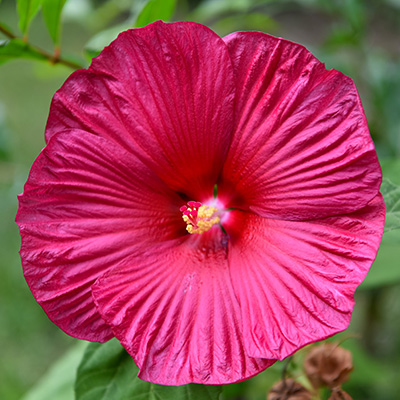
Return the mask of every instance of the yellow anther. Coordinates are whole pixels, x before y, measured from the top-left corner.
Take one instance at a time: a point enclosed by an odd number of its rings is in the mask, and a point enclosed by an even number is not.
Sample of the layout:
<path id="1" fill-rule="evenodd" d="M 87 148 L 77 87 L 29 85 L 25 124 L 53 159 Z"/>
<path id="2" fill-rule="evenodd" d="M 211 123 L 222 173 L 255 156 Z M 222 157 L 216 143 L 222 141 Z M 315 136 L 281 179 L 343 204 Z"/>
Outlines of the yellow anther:
<path id="1" fill-rule="evenodd" d="M 201 234 L 211 229 L 211 227 L 220 222 L 220 218 L 218 214 L 218 210 L 213 207 L 205 205 L 201 205 L 201 203 L 195 202 L 189 202 L 190 208 L 185 206 L 181 207 L 181 211 L 185 214 L 182 217 L 187 225 L 186 230 L 191 234 L 197 233 Z"/>

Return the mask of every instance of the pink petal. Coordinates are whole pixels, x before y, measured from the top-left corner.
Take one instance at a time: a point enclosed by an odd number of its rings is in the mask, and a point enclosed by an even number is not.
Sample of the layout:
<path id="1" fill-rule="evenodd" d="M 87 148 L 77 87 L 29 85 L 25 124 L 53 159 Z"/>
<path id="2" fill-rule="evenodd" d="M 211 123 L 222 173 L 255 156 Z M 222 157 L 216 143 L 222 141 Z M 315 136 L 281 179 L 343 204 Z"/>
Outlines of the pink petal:
<path id="1" fill-rule="evenodd" d="M 33 165 L 24 193 L 19 199 L 20 203 L 17 219 L 22 238 L 21 255 L 25 277 L 35 297 L 53 322 L 70 335 L 87 340 L 104 341 L 113 337 L 111 329 L 102 320 L 93 303 L 90 289 L 95 280 L 112 267 L 126 263 L 150 244 L 176 237 L 185 232 L 179 212 L 181 200 L 170 192 L 161 181 L 138 160 L 113 141 L 76 130 L 55 135 Z"/>
<path id="2" fill-rule="evenodd" d="M 168 24 L 158 21 L 146 27 L 124 32 L 94 60 L 89 70 L 81 70 L 72 75 L 54 97 L 47 126 L 46 136 L 47 140 L 56 133 L 69 127 L 80 128 L 99 135 L 113 139 L 138 156 L 142 160 L 174 190 L 186 193 L 189 198 L 203 201 L 203 197 L 209 197 L 222 167 L 231 138 L 234 91 L 232 66 L 226 46 L 222 39 L 206 27 L 190 22 Z"/>
<path id="3" fill-rule="evenodd" d="M 218 193 L 227 198 L 230 205 L 251 210 L 262 216 L 289 219 L 312 219 L 352 212 L 365 206 L 378 192 L 381 180 L 381 172 L 357 91 L 351 79 L 334 70 L 327 71 L 324 66 L 302 46 L 261 33 L 250 32 L 233 34 L 225 38 L 235 69 L 237 98 L 235 117 L 234 137 L 224 169 L 222 185 Z"/>
<path id="4" fill-rule="evenodd" d="M 253 214 L 234 212 L 227 230 L 232 236 L 229 252 L 230 269 L 234 290 L 240 304 L 245 342 L 246 353 L 254 357 L 283 359 L 305 345 L 328 337 L 346 328 L 349 324 L 354 303 L 354 291 L 364 278 L 375 258 L 384 226 L 385 206 L 380 193 L 363 209 L 348 215 L 305 222 L 266 219 Z"/>
<path id="5" fill-rule="evenodd" d="M 149 248 L 147 253 L 140 256 L 129 264 L 115 268 L 97 281 L 93 288 L 93 295 L 101 315 L 113 328 L 115 335 L 132 356 L 140 369 L 139 378 L 155 383 L 170 385 L 178 385 L 194 382 L 206 384 L 225 384 L 245 379 L 263 370 L 274 361 L 249 358 L 243 349 L 240 310 L 231 285 L 226 249 L 220 233 L 216 230 L 199 236 L 190 236 L 184 241 L 177 241 Z M 213 234 L 218 234 L 215 243 L 210 243 Z"/>

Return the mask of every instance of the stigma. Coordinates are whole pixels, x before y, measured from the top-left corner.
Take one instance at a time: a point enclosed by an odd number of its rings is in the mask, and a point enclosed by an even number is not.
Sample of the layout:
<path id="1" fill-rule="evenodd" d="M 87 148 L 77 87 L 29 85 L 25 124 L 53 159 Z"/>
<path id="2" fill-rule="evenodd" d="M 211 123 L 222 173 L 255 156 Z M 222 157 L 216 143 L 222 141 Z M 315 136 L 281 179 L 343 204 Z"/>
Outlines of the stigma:
<path id="1" fill-rule="evenodd" d="M 182 218 L 187 223 L 186 230 L 191 234 L 201 234 L 209 230 L 216 224 L 220 223 L 220 218 L 218 214 L 218 209 L 206 205 L 202 205 L 200 202 L 190 201 L 179 209 L 183 213 Z"/>

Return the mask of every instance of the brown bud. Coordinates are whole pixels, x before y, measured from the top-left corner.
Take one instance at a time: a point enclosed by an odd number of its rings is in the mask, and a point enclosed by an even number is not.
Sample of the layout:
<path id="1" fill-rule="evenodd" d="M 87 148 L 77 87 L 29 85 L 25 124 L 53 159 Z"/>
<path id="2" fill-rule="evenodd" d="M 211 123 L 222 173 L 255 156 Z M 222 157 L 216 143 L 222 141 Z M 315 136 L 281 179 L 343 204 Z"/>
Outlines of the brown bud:
<path id="1" fill-rule="evenodd" d="M 353 400 L 351 396 L 346 392 L 340 388 L 335 388 L 337 389 L 332 389 L 332 391 L 331 395 L 328 400 Z"/>
<path id="2" fill-rule="evenodd" d="M 267 400 L 311 400 L 311 393 L 304 387 L 299 383 L 292 379 L 286 379 L 277 383 L 273 386 L 267 396 Z"/>
<path id="3" fill-rule="evenodd" d="M 310 381 L 315 388 L 323 386 L 327 386 L 331 388 L 338 387 L 344 382 L 348 380 L 350 374 L 353 369 L 351 353 L 347 350 L 338 346 L 337 344 L 325 343 L 321 345 L 313 347 L 306 357 L 304 363 L 305 371 Z"/>

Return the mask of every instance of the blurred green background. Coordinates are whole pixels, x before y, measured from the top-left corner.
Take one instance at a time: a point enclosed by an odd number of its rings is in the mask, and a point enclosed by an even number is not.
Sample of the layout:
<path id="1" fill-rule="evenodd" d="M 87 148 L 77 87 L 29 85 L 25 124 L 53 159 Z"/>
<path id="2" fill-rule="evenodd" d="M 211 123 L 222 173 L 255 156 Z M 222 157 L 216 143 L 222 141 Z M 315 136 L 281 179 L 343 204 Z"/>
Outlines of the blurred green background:
<path id="1" fill-rule="evenodd" d="M 61 55 L 84 65 L 123 29 L 144 24 L 154 19 L 191 20 L 205 24 L 222 36 L 236 30 L 259 30 L 303 44 L 330 68 L 335 68 L 350 76 L 355 82 L 360 94 L 382 166 L 388 192 L 395 193 L 400 184 L 400 0 L 203 0 L 185 0 L 157 2 L 126 0 L 67 0 L 62 15 Z M 31 165 L 44 145 L 43 133 L 52 96 L 73 70 L 65 66 L 23 59 L 7 60 L 0 55 L 0 161 L 1 221 L 0 228 L 1 262 L 0 269 L 0 399 L 9 400 L 19 399 L 37 383 L 55 361 L 78 342 L 66 335 L 49 321 L 32 296 L 23 278 L 18 252 L 20 241 L 17 227 L 14 222 L 17 205 L 17 194 L 21 193 Z M 353 352 L 355 370 L 345 389 L 356 399 L 396 400 L 400 398 L 400 230 L 388 227 L 379 254 L 370 274 L 356 293 L 356 305 L 351 326 L 340 338 L 346 338 L 343 345 Z M 265 399 L 266 392 L 273 382 L 280 379 L 280 364 L 251 380 L 224 388 L 224 399 Z M 29 42 L 53 53 L 53 45 L 41 13 L 33 19 L 29 32 Z M 2 0 L 0 4 L 0 21 L 21 38 L 15 0 Z M 72 365 L 79 356 L 80 348 L 69 354 Z M 399 205 L 394 203 L 390 207 L 399 214 Z M 66 371 L 61 368 L 55 374 L 63 375 Z M 0 32 L 0 40 L 7 40 L 6 36 Z"/>

